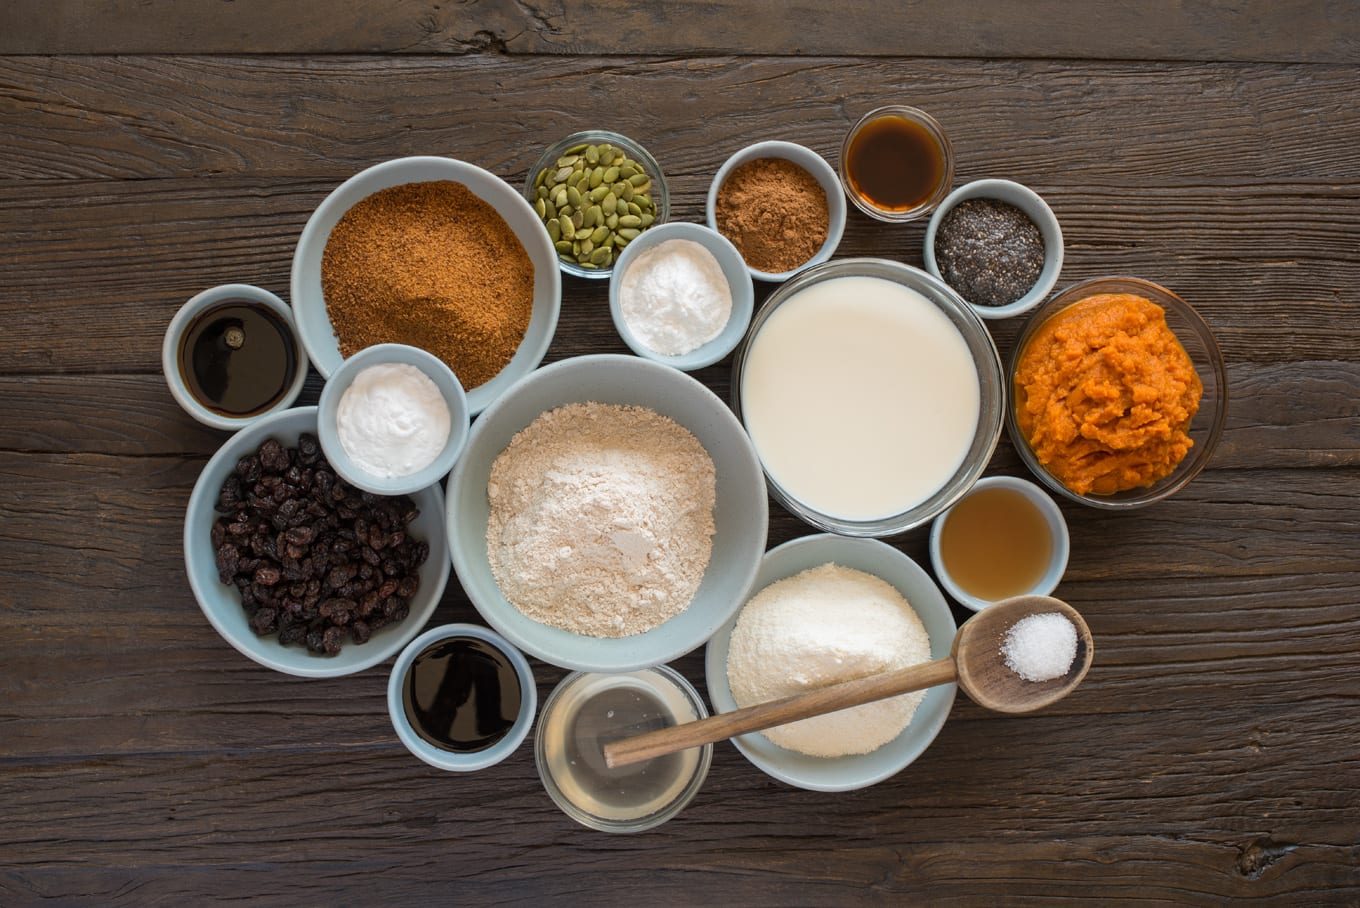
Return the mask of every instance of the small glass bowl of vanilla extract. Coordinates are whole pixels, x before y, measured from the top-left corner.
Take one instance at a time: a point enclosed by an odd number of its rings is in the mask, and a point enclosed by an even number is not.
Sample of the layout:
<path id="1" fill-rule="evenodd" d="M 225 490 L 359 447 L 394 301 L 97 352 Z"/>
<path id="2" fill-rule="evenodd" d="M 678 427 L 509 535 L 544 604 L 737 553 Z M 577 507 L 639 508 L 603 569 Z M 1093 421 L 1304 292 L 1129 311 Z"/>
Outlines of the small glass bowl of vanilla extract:
<path id="1" fill-rule="evenodd" d="M 202 291 L 184 304 L 169 323 L 162 346 L 162 368 L 171 393 L 184 411 L 202 424 L 229 431 L 241 429 L 268 414 L 290 407 L 299 396 L 306 378 L 308 359 L 299 339 L 289 307 L 274 294 L 249 284 L 226 284 Z"/>
<path id="2" fill-rule="evenodd" d="M 416 757 L 436 768 L 458 772 L 476 771 L 493 766 L 512 754 L 527 737 L 537 709 L 537 694 L 534 676 L 526 658 L 498 633 L 474 624 L 449 624 L 429 630 L 408 644 L 394 663 L 387 690 L 389 715 L 400 740 Z"/>
<path id="3" fill-rule="evenodd" d="M 940 123 L 924 111 L 909 106 L 896 105 L 877 108 L 864 115 L 847 134 L 842 146 L 838 171 L 844 191 L 852 204 L 869 216 L 885 222 L 908 222 L 928 216 L 949 193 L 953 181 L 954 154 L 951 142 Z"/>

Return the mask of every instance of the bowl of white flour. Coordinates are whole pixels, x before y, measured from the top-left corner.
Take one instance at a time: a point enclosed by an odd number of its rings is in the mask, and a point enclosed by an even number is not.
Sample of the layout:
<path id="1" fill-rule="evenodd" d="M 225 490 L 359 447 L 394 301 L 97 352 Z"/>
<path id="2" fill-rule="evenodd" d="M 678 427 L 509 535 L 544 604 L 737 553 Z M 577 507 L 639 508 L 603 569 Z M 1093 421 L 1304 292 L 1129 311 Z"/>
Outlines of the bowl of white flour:
<path id="1" fill-rule="evenodd" d="M 957 628 L 947 602 L 927 573 L 900 550 L 878 540 L 819 534 L 786 542 L 764 555 L 751 595 L 707 644 L 706 683 L 715 714 L 849 679 L 948 656 Z M 919 757 L 939 733 L 952 707 L 957 685 L 949 684 L 734 738 L 733 743 L 750 761 L 772 777 L 806 790 L 832 791 L 859 789 L 891 777 Z"/>
<path id="2" fill-rule="evenodd" d="M 631 356 L 593 355 L 564 360 L 540 369 L 516 385 L 481 414 L 448 483 L 447 528 L 453 564 L 465 591 L 484 619 L 518 648 L 551 664 L 582 671 L 623 672 L 664 664 L 704 644 L 747 597 L 766 545 L 768 509 L 761 467 L 746 433 L 728 407 L 698 381 L 668 366 Z"/>

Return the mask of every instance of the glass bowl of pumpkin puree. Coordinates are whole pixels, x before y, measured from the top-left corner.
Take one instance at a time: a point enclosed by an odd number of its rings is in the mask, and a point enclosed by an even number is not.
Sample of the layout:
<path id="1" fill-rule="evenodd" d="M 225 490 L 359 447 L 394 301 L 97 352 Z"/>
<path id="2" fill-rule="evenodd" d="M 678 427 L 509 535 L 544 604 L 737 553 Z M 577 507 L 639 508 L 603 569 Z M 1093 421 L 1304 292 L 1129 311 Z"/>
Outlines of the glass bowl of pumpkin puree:
<path id="1" fill-rule="evenodd" d="M 1007 410 L 1007 431 L 1022 460 L 1043 484 L 1064 497 L 1098 509 L 1121 510 L 1146 506 L 1178 492 L 1205 468 L 1222 434 L 1227 412 L 1228 390 L 1225 363 L 1208 324 L 1188 303 L 1163 286 L 1134 277 L 1103 277 L 1070 286 L 1034 312 L 1022 328 L 1008 363 L 1011 403 Z"/>

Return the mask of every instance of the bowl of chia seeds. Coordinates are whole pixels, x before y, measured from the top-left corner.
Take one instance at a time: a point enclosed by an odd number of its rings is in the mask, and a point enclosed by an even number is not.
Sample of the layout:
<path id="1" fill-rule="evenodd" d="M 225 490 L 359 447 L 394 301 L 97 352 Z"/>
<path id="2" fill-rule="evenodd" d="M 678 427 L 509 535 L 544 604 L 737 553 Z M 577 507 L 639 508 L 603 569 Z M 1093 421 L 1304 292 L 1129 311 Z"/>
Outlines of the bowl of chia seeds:
<path id="1" fill-rule="evenodd" d="M 1009 180 L 990 179 L 971 182 L 951 192 L 932 215 L 925 237 L 924 260 L 927 271 L 953 288 L 984 319 L 1005 319 L 1026 313 L 1044 300 L 1056 285 L 1063 263 L 1063 239 L 1059 222 L 1046 202 L 1029 188 Z"/>

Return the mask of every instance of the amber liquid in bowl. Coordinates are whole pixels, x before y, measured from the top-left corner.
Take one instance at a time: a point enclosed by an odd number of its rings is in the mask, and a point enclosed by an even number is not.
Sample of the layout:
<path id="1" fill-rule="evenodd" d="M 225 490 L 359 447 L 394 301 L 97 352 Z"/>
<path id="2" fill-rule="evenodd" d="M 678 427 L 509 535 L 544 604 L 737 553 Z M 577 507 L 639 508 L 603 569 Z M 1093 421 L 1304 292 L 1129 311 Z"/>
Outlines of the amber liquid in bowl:
<path id="1" fill-rule="evenodd" d="M 903 212 L 909 211 L 927 202 L 937 191 L 945 177 L 945 153 L 938 140 L 926 126 L 901 116 L 885 116 L 866 123 L 851 140 L 846 157 L 846 174 L 853 188 L 863 201 L 879 210 Z"/>
<path id="2" fill-rule="evenodd" d="M 195 400 L 213 413 L 232 418 L 246 418 L 269 410 L 285 397 L 294 379 L 298 365 L 291 328 L 272 309 L 244 300 L 230 300 L 199 315 L 185 331 L 179 347 L 179 367 L 184 383 Z"/>

